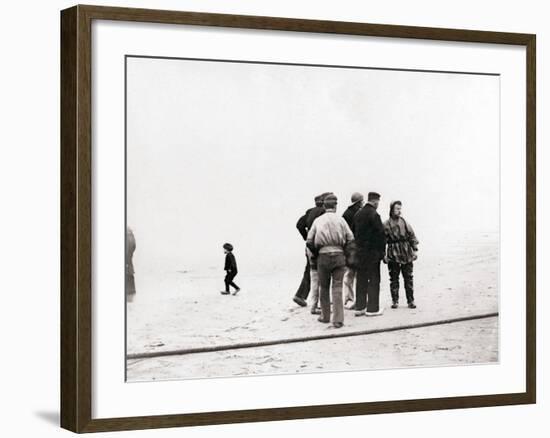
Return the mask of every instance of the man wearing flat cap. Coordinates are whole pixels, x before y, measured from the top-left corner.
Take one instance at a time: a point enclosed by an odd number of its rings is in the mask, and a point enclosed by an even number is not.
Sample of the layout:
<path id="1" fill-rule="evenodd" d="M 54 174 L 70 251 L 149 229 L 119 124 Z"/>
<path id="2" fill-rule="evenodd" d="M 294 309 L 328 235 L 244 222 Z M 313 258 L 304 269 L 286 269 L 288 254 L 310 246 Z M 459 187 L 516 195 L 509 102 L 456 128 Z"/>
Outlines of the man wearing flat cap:
<path id="1" fill-rule="evenodd" d="M 356 316 L 377 316 L 382 314 L 383 310 L 379 305 L 380 283 L 380 262 L 384 258 L 386 242 L 385 231 L 380 217 L 377 211 L 380 199 L 380 194 L 371 191 L 368 195 L 368 203 L 354 216 L 354 229 L 358 260 L 357 273 L 356 302 L 355 302 Z"/>
<path id="2" fill-rule="evenodd" d="M 358 192 L 354 192 L 351 197 L 351 205 L 346 210 L 343 215 L 343 217 L 352 231 L 354 230 L 354 220 L 355 214 L 364 206 L 364 198 L 362 194 Z M 349 302 L 353 303 L 355 299 L 354 286 L 356 275 L 356 270 L 354 266 L 348 266 L 345 273 L 343 282 L 344 286 L 344 302 L 345 306 Z M 353 309 L 354 305 L 349 308 Z"/>
<path id="3" fill-rule="evenodd" d="M 346 257 L 343 249 L 354 239 L 352 232 L 344 219 L 336 214 L 337 196 L 330 194 L 324 198 L 325 213 L 316 219 L 308 233 L 306 244 L 316 258 L 320 292 L 321 315 L 318 320 L 323 323 L 331 323 L 331 294 L 332 296 L 332 322 L 335 328 L 343 327 L 344 315 L 344 306 L 342 292 L 343 277 L 346 269 Z M 332 294 L 330 292 L 332 282 Z"/>

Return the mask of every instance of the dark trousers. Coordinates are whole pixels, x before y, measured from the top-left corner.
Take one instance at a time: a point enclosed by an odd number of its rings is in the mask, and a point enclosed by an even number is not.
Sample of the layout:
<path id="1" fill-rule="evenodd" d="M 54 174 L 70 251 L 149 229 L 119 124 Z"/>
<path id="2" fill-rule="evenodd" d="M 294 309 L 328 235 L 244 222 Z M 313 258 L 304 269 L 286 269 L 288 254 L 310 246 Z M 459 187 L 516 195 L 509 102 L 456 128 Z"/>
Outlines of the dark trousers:
<path id="1" fill-rule="evenodd" d="M 376 256 L 374 257 L 365 257 L 360 260 L 357 270 L 356 297 L 355 306 L 357 310 L 363 310 L 366 308 L 367 312 L 379 312 L 380 278 L 380 259 Z"/>
<path id="2" fill-rule="evenodd" d="M 310 274 L 310 265 L 309 260 L 306 255 L 306 265 L 302 279 L 298 289 L 295 295 L 296 296 L 305 300 L 307 300 L 309 294 L 311 281 Z"/>
<path id="3" fill-rule="evenodd" d="M 344 273 L 346 269 L 345 265 L 346 261 L 343 253 L 331 253 L 327 254 L 321 253 L 318 257 L 318 273 L 320 289 L 321 318 L 326 321 L 330 321 L 331 311 L 331 294 L 332 296 L 333 310 L 332 323 L 341 323 L 344 319 L 344 307 L 342 291 Z M 331 279 L 332 281 L 332 295 L 331 292 Z"/>
<path id="4" fill-rule="evenodd" d="M 410 303 L 414 301 L 413 282 L 413 263 L 400 264 L 400 263 L 389 261 L 388 265 L 390 280 L 390 289 L 393 302 L 399 302 L 399 277 L 401 272 L 403 278 L 407 302 Z"/>
<path id="5" fill-rule="evenodd" d="M 224 280 L 225 284 L 225 288 L 226 292 L 229 292 L 230 288 L 229 290 L 230 286 L 231 286 L 237 290 L 240 288 L 233 282 L 233 280 L 237 274 L 237 272 L 227 272 L 227 273 Z"/>

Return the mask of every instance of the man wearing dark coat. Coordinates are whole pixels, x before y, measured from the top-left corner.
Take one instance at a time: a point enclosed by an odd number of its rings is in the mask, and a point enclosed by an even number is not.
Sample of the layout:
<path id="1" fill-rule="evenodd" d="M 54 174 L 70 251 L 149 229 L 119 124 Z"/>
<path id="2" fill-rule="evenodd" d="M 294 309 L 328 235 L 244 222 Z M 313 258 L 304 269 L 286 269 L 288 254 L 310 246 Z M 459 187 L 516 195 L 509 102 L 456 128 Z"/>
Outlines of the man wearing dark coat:
<path id="1" fill-rule="evenodd" d="M 356 316 L 377 316 L 382 314 L 383 312 L 379 305 L 380 281 L 380 262 L 384 258 L 386 241 L 384 227 L 377 211 L 380 199 L 380 194 L 371 191 L 368 195 L 368 203 L 354 216 L 354 229 L 358 260 L 357 273 L 356 302 L 355 302 Z"/>
<path id="2" fill-rule="evenodd" d="M 351 197 L 351 205 L 347 208 L 343 214 L 343 217 L 352 231 L 354 227 L 354 218 L 356 213 L 363 207 L 364 203 L 364 199 L 362 194 L 358 192 L 354 192 Z"/>
<path id="3" fill-rule="evenodd" d="M 317 196 L 314 198 L 315 202 L 315 207 L 308 209 L 303 216 L 300 217 L 296 225 L 297 228 L 304 241 L 306 241 L 308 233 L 312 225 L 314 220 L 325 212 L 323 205 L 324 198 L 329 194 L 328 192 Z M 310 264 L 308 256 L 306 252 L 306 265 L 300 285 L 293 298 L 294 302 L 303 307 L 307 306 L 307 298 L 309 294 L 311 284 L 310 271 Z"/>

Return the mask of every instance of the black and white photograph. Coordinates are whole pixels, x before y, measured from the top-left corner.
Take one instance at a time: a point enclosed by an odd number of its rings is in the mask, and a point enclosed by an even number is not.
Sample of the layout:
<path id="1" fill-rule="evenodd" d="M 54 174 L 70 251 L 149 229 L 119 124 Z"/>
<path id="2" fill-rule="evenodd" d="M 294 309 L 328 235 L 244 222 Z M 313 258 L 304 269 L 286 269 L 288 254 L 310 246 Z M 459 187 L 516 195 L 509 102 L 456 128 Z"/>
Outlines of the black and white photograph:
<path id="1" fill-rule="evenodd" d="M 76 3 L 66 0 L 3 3 L 2 130 L 2 276 L 2 376 L 3 436 L 49 438 L 98 432 L 102 438 L 133 436 L 204 438 L 352 437 L 455 438 L 527 436 L 537 438 L 547 429 L 550 381 L 539 378 L 548 358 L 545 289 L 550 233 L 545 233 L 550 157 L 543 147 L 550 103 L 548 50 L 550 31 L 544 2 L 461 1 L 454 4 L 432 0 L 377 2 L 348 1 L 144 0 Z"/>
<path id="2" fill-rule="evenodd" d="M 500 76 L 491 73 L 406 70 L 347 66 L 128 56 L 126 62 L 126 373 L 127 382 L 482 364 L 499 362 L 499 346 Z"/>

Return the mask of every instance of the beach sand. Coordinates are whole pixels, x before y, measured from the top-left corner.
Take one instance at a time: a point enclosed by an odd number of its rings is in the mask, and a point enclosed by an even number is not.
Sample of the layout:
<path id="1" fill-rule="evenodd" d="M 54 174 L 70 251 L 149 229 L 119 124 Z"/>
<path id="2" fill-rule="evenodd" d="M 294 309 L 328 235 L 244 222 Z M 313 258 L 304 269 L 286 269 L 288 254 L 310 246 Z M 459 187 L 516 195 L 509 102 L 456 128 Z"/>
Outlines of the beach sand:
<path id="1" fill-rule="evenodd" d="M 344 325 L 341 329 L 317 322 L 317 316 L 310 315 L 309 308 L 299 307 L 291 300 L 301 279 L 305 262 L 269 272 L 240 272 L 235 280 L 243 289 L 238 295 L 223 296 L 219 293 L 223 286 L 222 266 L 200 272 L 184 270 L 153 275 L 136 275 L 138 293 L 127 307 L 127 354 L 157 352 L 249 342 L 267 341 L 307 336 L 378 329 L 498 312 L 498 235 L 482 233 L 475 235 L 469 234 L 434 251 L 421 252 L 415 267 L 415 296 L 418 309 L 407 309 L 403 289 L 400 309 L 391 309 L 387 267 L 382 264 L 381 305 L 385 307 L 384 316 L 374 318 L 355 317 L 353 311 L 346 311 Z M 389 368 L 413 366 L 434 366 L 487 363 L 498 361 L 498 317 L 479 320 L 370 335 L 248 349 L 127 360 L 127 381 L 219 377 L 245 375 Z"/>
<path id="2" fill-rule="evenodd" d="M 439 366 L 443 365 L 482 364 L 498 361 L 498 317 L 484 319 L 372 335 L 289 344 L 177 356 L 129 360 L 128 365 L 128 375 L 133 377 L 132 381 L 180 379 L 184 376 L 204 377 L 288 374 L 338 371 Z"/>

